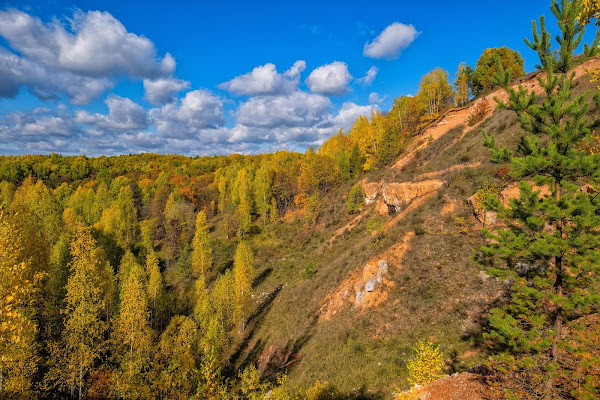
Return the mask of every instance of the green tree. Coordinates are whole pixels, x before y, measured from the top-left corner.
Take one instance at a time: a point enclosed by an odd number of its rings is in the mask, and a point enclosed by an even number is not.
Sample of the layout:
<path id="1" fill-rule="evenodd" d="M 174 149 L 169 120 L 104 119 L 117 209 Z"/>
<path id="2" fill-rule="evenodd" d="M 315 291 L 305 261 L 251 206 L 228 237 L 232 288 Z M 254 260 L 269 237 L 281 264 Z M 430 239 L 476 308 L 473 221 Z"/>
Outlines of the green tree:
<path id="1" fill-rule="evenodd" d="M 525 368 L 532 379 L 525 391 L 535 393 L 540 381 L 544 382 L 542 393 L 536 392 L 547 399 L 553 398 L 557 376 L 565 373 L 559 358 L 561 351 L 573 354 L 575 350 L 564 329 L 564 324 L 596 311 L 600 302 L 595 290 L 600 283 L 600 197 L 579 188 L 585 183 L 597 186 L 600 181 L 600 157 L 581 150 L 580 146 L 600 124 L 600 120 L 586 117 L 591 102 L 589 91 L 575 97 L 572 90 L 576 85 L 574 74 L 563 69 L 573 64 L 573 52 L 586 29 L 577 19 L 581 9 L 581 1 L 553 0 L 551 9 L 559 22 L 558 49 L 554 52 L 549 43 L 550 36 L 541 17 L 539 33 L 533 23 L 533 42 L 527 42 L 539 55 L 545 74 L 538 79 L 546 95 L 541 99 L 533 92 L 520 87 L 518 91 L 509 87 L 509 73 L 501 68 L 495 80 L 509 92 L 508 103 L 499 102 L 499 106 L 516 112 L 526 135 L 515 154 L 505 148 L 499 148 L 492 137 L 486 135 L 484 143 L 492 149 L 492 160 L 501 161 L 510 159 L 512 176 L 525 178 L 550 187 L 552 194 L 544 196 L 525 181 L 520 184 L 520 199 L 513 199 L 506 208 L 496 198 L 488 197 L 488 208 L 497 211 L 506 228 L 484 232 L 490 243 L 480 249 L 477 260 L 488 267 L 491 274 L 511 280 L 511 302 L 505 307 L 493 309 L 489 315 L 490 329 L 486 336 L 505 349 L 503 361 L 512 369 Z M 584 60 L 597 53 L 600 33 L 581 56 Z M 597 91 L 592 98 L 596 109 L 600 107 L 600 95 Z"/>
<path id="2" fill-rule="evenodd" d="M 498 69 L 498 60 L 505 71 L 509 72 L 512 79 L 519 77 L 525 74 L 523 69 L 524 63 L 519 53 L 507 47 L 501 47 L 499 48 L 490 48 L 486 49 L 477 61 L 473 79 L 474 88 L 473 95 L 477 96 L 482 93 L 490 91 L 497 86 L 494 77 Z"/>
<path id="3" fill-rule="evenodd" d="M 348 213 L 353 214 L 359 212 L 361 208 L 364 203 L 364 196 L 362 188 L 360 182 L 352 187 L 348 196 L 347 207 Z"/>

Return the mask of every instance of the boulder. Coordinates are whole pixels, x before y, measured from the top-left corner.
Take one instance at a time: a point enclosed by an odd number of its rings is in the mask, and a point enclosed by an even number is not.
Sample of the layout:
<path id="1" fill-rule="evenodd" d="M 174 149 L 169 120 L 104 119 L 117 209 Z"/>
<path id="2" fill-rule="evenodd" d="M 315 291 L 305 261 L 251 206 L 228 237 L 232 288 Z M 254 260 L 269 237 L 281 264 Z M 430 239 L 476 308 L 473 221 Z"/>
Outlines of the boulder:
<path id="1" fill-rule="evenodd" d="M 377 288 L 378 284 L 377 279 L 376 277 L 372 277 L 366 282 L 365 287 L 365 291 L 368 292 L 372 292 Z"/>
<path id="2" fill-rule="evenodd" d="M 379 260 L 378 263 L 378 270 L 376 275 L 376 279 L 378 283 L 381 283 L 383 279 L 383 276 L 388 274 L 388 272 L 389 268 L 387 260 Z"/>

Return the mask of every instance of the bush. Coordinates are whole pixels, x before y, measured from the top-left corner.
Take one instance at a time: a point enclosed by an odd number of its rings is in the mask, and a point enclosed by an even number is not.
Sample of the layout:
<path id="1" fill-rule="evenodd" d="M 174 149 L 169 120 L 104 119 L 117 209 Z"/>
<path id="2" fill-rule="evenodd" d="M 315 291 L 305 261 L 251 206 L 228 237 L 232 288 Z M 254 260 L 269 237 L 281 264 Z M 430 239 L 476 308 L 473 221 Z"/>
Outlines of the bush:
<path id="1" fill-rule="evenodd" d="M 310 262 L 312 263 L 307 264 L 304 269 L 303 272 L 303 276 L 308 279 L 313 277 L 316 273 L 316 268 L 314 264 L 315 263 Z"/>
<path id="2" fill-rule="evenodd" d="M 360 210 L 364 202 L 364 194 L 362 188 L 360 184 L 355 184 L 351 189 L 348 197 L 347 204 L 347 209 L 350 214 L 358 213 Z"/>
<path id="3" fill-rule="evenodd" d="M 475 104 L 473 111 L 469 114 L 468 119 L 468 126 L 473 126 L 482 121 L 487 116 L 490 111 L 490 105 L 488 100 L 482 99 Z"/>

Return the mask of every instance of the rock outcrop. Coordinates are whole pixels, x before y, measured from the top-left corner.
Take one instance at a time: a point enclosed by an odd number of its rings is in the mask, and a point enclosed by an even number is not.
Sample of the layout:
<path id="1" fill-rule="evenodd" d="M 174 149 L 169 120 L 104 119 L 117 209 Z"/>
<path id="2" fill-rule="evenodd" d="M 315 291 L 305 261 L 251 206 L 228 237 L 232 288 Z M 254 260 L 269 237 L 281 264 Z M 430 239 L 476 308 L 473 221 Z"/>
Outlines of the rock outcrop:
<path id="1" fill-rule="evenodd" d="M 399 211 L 414 200 L 420 198 L 426 197 L 438 191 L 445 183 L 440 180 L 429 180 L 418 182 L 397 182 L 387 183 L 381 182 L 377 183 L 373 182 L 363 182 L 362 186 L 365 194 L 365 204 L 371 204 L 378 201 L 377 210 L 383 214 L 392 214 Z"/>

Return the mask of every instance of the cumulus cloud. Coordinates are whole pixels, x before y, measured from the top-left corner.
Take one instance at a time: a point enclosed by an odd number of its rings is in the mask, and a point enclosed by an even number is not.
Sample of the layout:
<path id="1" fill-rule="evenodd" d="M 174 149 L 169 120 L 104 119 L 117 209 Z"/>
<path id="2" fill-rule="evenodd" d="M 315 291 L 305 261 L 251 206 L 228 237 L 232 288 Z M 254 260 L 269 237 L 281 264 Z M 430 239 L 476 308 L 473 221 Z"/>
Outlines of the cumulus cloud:
<path id="1" fill-rule="evenodd" d="M 321 66 L 312 71 L 306 80 L 306 84 L 313 93 L 318 93 L 326 95 L 340 95 L 346 93 L 348 90 L 347 84 L 352 80 L 352 76 L 349 72 L 346 63 L 338 61 L 334 61 L 333 63 Z"/>
<path id="2" fill-rule="evenodd" d="M 394 59 L 399 57 L 403 49 L 407 48 L 416 38 L 420 34 L 413 25 L 402 24 L 398 22 L 394 22 L 383 30 L 372 42 L 367 42 L 364 46 L 363 51 L 363 55 L 371 58 L 382 59 Z"/>
<path id="3" fill-rule="evenodd" d="M 241 104 L 236 114 L 238 124 L 249 126 L 257 126 L 273 128 L 279 126 L 289 127 L 298 126 L 310 126 L 322 120 L 324 114 L 331 108 L 332 104 L 329 98 L 319 95 L 299 91 L 283 96 L 275 96 L 255 97 L 251 98 L 246 102 Z"/>
<path id="4" fill-rule="evenodd" d="M 162 105 L 174 101 L 177 93 L 190 87 L 190 82 L 171 77 L 166 78 L 159 78 L 154 80 L 144 79 L 143 84 L 145 91 L 145 97 L 152 105 Z"/>
<path id="5" fill-rule="evenodd" d="M 107 12 L 91 11 L 84 13 L 79 10 L 74 13 L 70 26 L 71 31 L 67 30 L 57 19 L 46 25 L 40 19 L 18 10 L 10 9 L 6 11 L 0 11 L 0 35 L 6 39 L 12 48 L 32 60 L 38 61 L 43 65 L 85 76 L 102 77 L 119 74 L 137 78 L 154 78 L 171 74 L 175 67 L 175 61 L 168 52 L 161 60 L 157 59 L 156 50 L 153 43 L 147 38 L 128 32 L 121 22 Z"/>
<path id="6" fill-rule="evenodd" d="M 156 80 L 170 76 L 175 68 L 175 61 L 169 53 L 158 59 L 154 44 L 147 38 L 128 32 L 120 22 L 107 12 L 92 11 L 85 13 L 79 10 L 75 12 L 68 28 L 56 18 L 48 23 L 21 11 L 10 9 L 5 11 L 0 11 L 0 34 L 16 53 L 0 46 L 0 97 L 15 97 L 22 87 L 28 87 L 29 91 L 43 100 L 56 99 L 62 93 L 66 94 L 72 104 L 87 104 L 101 94 L 113 88 L 115 79 L 122 77 Z"/>
<path id="7" fill-rule="evenodd" d="M 298 59 L 290 69 L 281 74 L 277 72 L 276 66 L 272 63 L 268 63 L 254 68 L 251 72 L 238 76 L 231 80 L 223 83 L 218 86 L 220 88 L 236 95 L 273 95 L 292 92 L 297 89 L 300 75 L 306 67 L 306 62 Z"/>
<path id="8" fill-rule="evenodd" d="M 377 109 L 377 105 L 368 105 L 362 106 L 352 102 L 345 102 L 342 106 L 333 120 L 333 124 L 337 129 L 341 128 L 346 131 L 350 129 L 356 120 L 359 116 L 370 117 L 373 111 Z"/>
<path id="9" fill-rule="evenodd" d="M 373 82 L 379 71 L 378 67 L 372 66 L 366 73 L 364 77 L 358 79 L 358 82 L 362 84 L 369 85 Z"/>
<path id="10" fill-rule="evenodd" d="M 198 135 L 202 129 L 215 129 L 221 126 L 225 123 L 223 107 L 223 101 L 207 90 L 195 90 L 189 92 L 177 103 L 171 103 L 159 108 L 154 108 L 149 111 L 150 120 L 154 124 L 159 135 L 163 137 L 182 138 Z"/>
<path id="11" fill-rule="evenodd" d="M 130 99 L 114 95 L 110 95 L 105 102 L 109 110 L 107 115 L 97 113 L 93 114 L 82 110 L 76 112 L 75 118 L 75 122 L 87 124 L 101 131 L 109 130 L 114 131 L 134 131 L 148 128 L 148 122 L 145 110 L 139 105 L 135 103 Z"/>
<path id="12" fill-rule="evenodd" d="M 380 97 L 379 93 L 373 92 L 369 94 L 369 103 L 372 105 L 376 105 L 381 104 L 385 99 L 385 95 L 384 97 Z"/>

